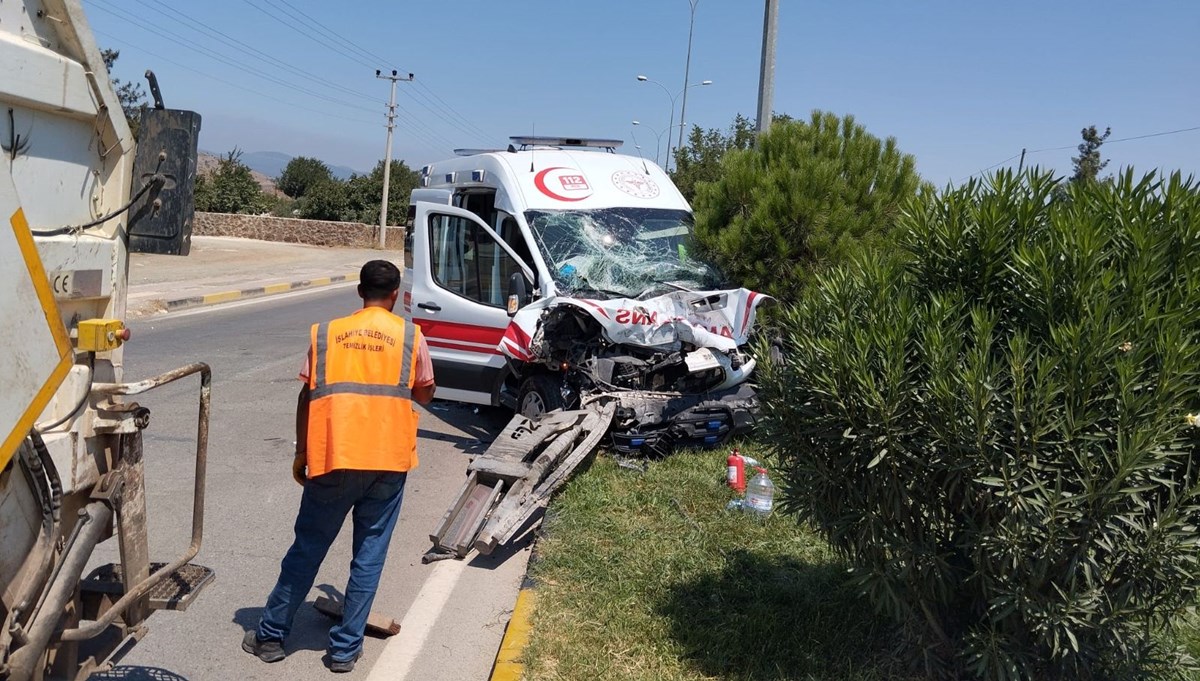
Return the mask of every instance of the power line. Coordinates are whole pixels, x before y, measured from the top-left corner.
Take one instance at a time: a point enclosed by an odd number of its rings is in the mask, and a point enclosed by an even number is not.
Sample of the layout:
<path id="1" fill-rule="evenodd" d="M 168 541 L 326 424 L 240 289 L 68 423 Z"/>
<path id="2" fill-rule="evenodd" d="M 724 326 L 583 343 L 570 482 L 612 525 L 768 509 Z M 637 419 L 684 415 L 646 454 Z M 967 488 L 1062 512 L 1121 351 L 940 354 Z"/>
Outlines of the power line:
<path id="1" fill-rule="evenodd" d="M 159 29 L 149 26 L 123 10 L 94 4 L 94 7 L 142 28 L 158 36 L 189 48 L 202 55 L 267 81 L 284 86 L 324 101 L 356 111 L 375 114 L 377 110 L 350 103 L 343 99 L 334 97 L 279 78 L 268 72 L 249 66 L 242 60 L 238 61 L 213 49 L 196 45 L 188 37 L 166 28 Z M 305 73 L 286 63 L 215 29 L 197 29 L 181 20 L 163 13 L 165 17 L 189 29 L 210 37 L 220 34 L 224 38 L 217 38 L 240 53 L 244 49 L 262 56 L 256 59 L 272 69 L 277 64 L 319 87 L 335 88 L 369 101 L 378 101 L 375 97 Z M 402 109 L 413 126 L 412 132 L 433 150 L 453 146 L 447 139 L 435 140 L 436 131 L 418 120 L 406 109 Z M 172 8 L 167 8 L 194 23 L 201 24 L 198 20 Z M 233 83 L 200 72 L 201 74 L 228 84 Z M 376 124 L 360 119 L 353 119 L 361 123 Z M 91 0 L 103 3 L 107 0 Z M 299 107 L 312 111 L 316 111 L 306 107 Z M 417 130 L 418 125 L 425 130 Z M 181 66 L 178 62 L 171 62 Z"/>
<path id="2" fill-rule="evenodd" d="M 1019 157 L 1037 153 L 1078 149 L 1079 145 L 1067 145 L 1063 146 L 1035 149 L 1021 152 L 1002 161 L 992 165 L 962 179 L 965 180 L 1005 164 Z M 1184 128 L 1133 136 L 1103 141 L 1104 145 L 1184 133 L 1196 131 L 1200 131 L 1200 125 Z"/>
<path id="3" fill-rule="evenodd" d="M 310 30 L 315 26 L 317 30 L 332 34 L 344 41 L 349 42 L 302 12 L 296 11 L 310 20 L 306 21 L 280 6 L 275 0 L 261 0 L 279 12 L 271 11 L 257 4 L 252 0 L 243 0 L 260 12 L 316 43 L 354 62 L 374 68 L 373 64 L 354 54 L 349 53 Z M 423 123 L 411 110 L 397 104 L 396 107 L 405 114 L 410 125 L 423 126 L 430 135 L 440 139 L 448 147 L 453 147 L 454 143 L 437 132 L 433 127 Z"/>
<path id="4" fill-rule="evenodd" d="M 364 119 L 347 117 L 318 110 L 293 102 L 272 96 L 258 90 L 238 84 L 179 62 L 138 45 L 134 45 L 102 30 L 94 29 L 94 33 L 105 37 L 108 41 L 122 46 L 123 48 L 141 52 L 154 58 L 234 88 L 289 107 L 300 109 L 346 122 L 375 125 L 375 122 Z"/>
<path id="5" fill-rule="evenodd" d="M 273 83 L 296 90 L 308 95 L 334 104 L 361 112 L 376 113 L 372 110 L 346 102 L 295 83 L 286 81 L 278 77 L 229 58 L 211 49 L 197 45 L 188 38 L 168 29 L 152 27 L 120 9 L 110 9 L 96 3 L 95 8 L 127 21 L 167 40 L 180 41 L 182 45 L 234 68 Z M 93 4 L 102 0 L 92 0 Z"/>
<path id="6" fill-rule="evenodd" d="M 981 175 L 991 170 L 1007 163 L 1023 155 L 1019 153 L 992 165 L 981 169 L 975 173 L 966 176 L 958 180 L 951 179 L 951 184 L 957 184 L 958 182 L 967 180 L 977 175 Z"/>
<path id="7" fill-rule="evenodd" d="M 416 84 L 420 90 L 423 90 L 425 94 L 437 101 L 443 109 L 462 122 L 476 133 L 485 141 L 491 142 L 495 139 L 494 135 L 489 133 L 473 123 L 445 101 L 434 91 L 421 81 L 417 81 Z"/>
<path id="8" fill-rule="evenodd" d="M 108 40 L 125 48 L 141 52 L 154 58 L 228 86 L 294 109 L 299 109 L 344 122 L 374 126 L 378 122 L 359 118 L 355 118 L 323 111 L 288 100 L 266 94 L 261 90 L 244 86 L 187 65 L 138 45 L 134 45 L 101 30 L 94 30 L 95 34 L 105 36 Z M 425 149 L 435 153 L 441 153 L 446 144 L 435 140 L 418 130 L 410 130 Z"/>
<path id="9" fill-rule="evenodd" d="M 285 11 L 281 14 L 277 14 L 262 7 L 251 0 L 244 0 L 247 4 L 271 18 L 288 27 L 301 35 L 314 41 L 332 51 L 369 68 L 375 68 L 372 63 L 364 60 L 360 57 L 348 53 L 318 36 L 314 35 L 292 16 Z M 264 0 L 274 8 L 279 9 L 271 0 Z"/>
<path id="10" fill-rule="evenodd" d="M 290 21 L 285 21 L 279 16 L 269 15 L 310 39 L 344 57 L 361 64 L 370 64 L 362 58 L 375 60 L 387 64 L 389 61 L 359 47 L 354 43 L 316 19 L 285 0 L 261 0 L 281 12 Z M 432 106 L 426 102 L 432 101 L 422 92 L 408 89 L 407 94 L 418 104 L 468 137 L 478 136 L 485 140 L 490 140 L 491 136 L 476 128 L 472 130 L 462 125 L 456 118 L 455 112 L 444 107 L 439 111 L 436 104 Z M 395 105 L 415 121 L 417 116 L 401 105 Z M 353 54 L 322 38 L 339 42 L 357 54 Z M 460 116 L 456 117 L 468 126 L 474 125 Z M 450 140 L 445 140 L 448 145 L 453 146 Z M 255 7 L 261 11 L 265 11 L 260 7 Z"/>
<path id="11" fill-rule="evenodd" d="M 291 3 L 286 0 L 278 0 L 278 2 L 290 8 L 295 13 L 306 19 L 308 24 L 315 27 L 329 36 L 339 41 L 343 44 L 374 62 L 393 66 L 389 60 L 362 48 L 353 41 L 351 41 L 306 13 Z"/>
<path id="12" fill-rule="evenodd" d="M 389 64 L 391 61 L 363 48 L 286 0 L 262 0 L 296 23 L 285 22 L 277 16 L 272 17 L 310 39 L 357 63 L 364 64 L 363 58 L 373 60 L 377 63 Z M 490 142 L 494 136 L 480 129 L 434 94 L 427 86 L 418 81 L 418 85 L 426 92 L 410 89 L 408 93 L 414 101 L 449 124 L 468 137 L 478 137 L 480 140 Z M 343 45 L 355 54 L 354 55 L 304 29 L 309 29 Z M 425 92 L 433 94 L 437 101 L 433 101 Z M 255 7 L 261 11 L 265 11 L 260 7 Z M 411 116 L 411 112 L 402 109 Z"/>
<path id="13" fill-rule="evenodd" d="M 339 90 L 375 103 L 377 99 L 373 96 L 363 92 L 353 90 L 343 85 L 300 70 L 291 63 L 284 61 L 262 51 L 251 45 L 231 36 L 224 32 L 207 26 L 199 20 L 161 2 L 152 3 L 145 0 L 136 0 L 141 4 L 154 10 L 166 17 L 195 31 L 213 37 L 236 50 L 250 52 L 276 67 L 286 70 L 300 77 L 333 89 Z M 178 16 L 174 17 L 167 15 L 164 9 Z"/>

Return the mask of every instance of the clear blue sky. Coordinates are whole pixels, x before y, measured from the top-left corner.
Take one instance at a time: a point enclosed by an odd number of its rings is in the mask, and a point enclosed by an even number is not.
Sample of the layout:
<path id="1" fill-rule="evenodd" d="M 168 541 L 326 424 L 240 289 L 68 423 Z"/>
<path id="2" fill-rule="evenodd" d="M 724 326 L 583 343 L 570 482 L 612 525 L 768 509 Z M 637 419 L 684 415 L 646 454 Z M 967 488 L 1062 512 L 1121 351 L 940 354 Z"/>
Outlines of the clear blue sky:
<path id="1" fill-rule="evenodd" d="M 401 83 L 394 155 L 415 166 L 447 157 L 455 147 L 505 146 L 508 136 L 528 133 L 629 138 L 633 119 L 667 134 L 669 95 L 653 84 L 636 82 L 638 73 L 663 82 L 673 95 L 682 87 L 689 18 L 689 0 L 332 1 L 298 0 L 207 0 L 190 4 L 160 0 L 83 0 L 100 45 L 121 49 L 116 76 L 136 80 L 147 67 L 157 72 L 168 105 L 202 112 L 201 147 L 209 150 L 282 151 L 366 171 L 383 155 L 387 82 L 375 79 L 375 67 L 415 73 L 417 83 Z M 1022 0 L 999 2 L 862 0 L 851 2 L 781 0 L 774 109 L 800 117 L 817 108 L 854 116 L 876 136 L 894 136 L 925 178 L 941 186 L 1028 150 L 1074 146 L 1084 125 L 1112 126 L 1112 140 L 1200 126 L 1200 1 Z M 755 116 L 764 3 L 760 0 L 698 0 L 690 81 L 713 80 L 713 85 L 688 90 L 687 124 L 726 128 L 736 113 Z M 1200 176 L 1200 130 L 1111 144 L 1103 148 L 1112 165 L 1183 170 Z M 1068 172 L 1073 148 L 1031 154 L 1026 161 Z M 639 127 L 636 138 L 651 158 L 656 135 Z"/>

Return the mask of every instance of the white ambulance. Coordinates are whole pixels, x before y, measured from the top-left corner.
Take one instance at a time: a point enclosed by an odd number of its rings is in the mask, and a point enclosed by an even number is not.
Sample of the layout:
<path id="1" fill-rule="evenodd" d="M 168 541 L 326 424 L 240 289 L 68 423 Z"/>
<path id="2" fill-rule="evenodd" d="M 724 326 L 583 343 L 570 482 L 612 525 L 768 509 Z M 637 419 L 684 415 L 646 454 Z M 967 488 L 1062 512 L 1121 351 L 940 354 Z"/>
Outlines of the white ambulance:
<path id="1" fill-rule="evenodd" d="M 404 312 L 420 326 L 430 347 L 440 398 L 476 404 L 509 406 L 527 415 L 580 404 L 580 400 L 598 391 L 638 393 L 655 403 L 686 395 L 684 410 L 723 399 L 749 408 L 754 396 L 744 384 L 754 365 L 745 351 L 756 307 L 767 298 L 743 289 L 723 289 L 720 273 L 695 257 L 691 243 L 692 215 L 689 205 L 662 169 L 639 158 L 618 154 L 619 140 L 515 136 L 507 150 L 458 150 L 458 157 L 423 167 L 420 188 L 414 189 L 405 246 Z M 729 409 L 721 425 L 710 419 L 702 425 L 714 434 L 697 436 L 715 442 L 751 422 L 754 416 Z M 627 415 L 624 431 L 663 430 L 674 417 L 637 403 L 655 414 Z"/>

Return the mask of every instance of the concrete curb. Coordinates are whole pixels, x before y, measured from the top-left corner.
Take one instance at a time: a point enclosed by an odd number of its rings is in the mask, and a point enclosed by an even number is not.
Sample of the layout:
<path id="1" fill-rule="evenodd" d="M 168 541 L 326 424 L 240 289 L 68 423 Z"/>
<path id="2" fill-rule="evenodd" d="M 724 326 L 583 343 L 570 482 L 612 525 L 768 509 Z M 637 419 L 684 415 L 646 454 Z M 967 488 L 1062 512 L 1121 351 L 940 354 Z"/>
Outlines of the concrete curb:
<path id="1" fill-rule="evenodd" d="M 512 615 L 508 624 L 493 666 L 490 681 L 520 681 L 524 673 L 524 665 L 521 658 L 528 643 L 532 627 L 531 616 L 536 602 L 536 593 L 530 580 L 526 577 L 518 594 Z"/>
<path id="2" fill-rule="evenodd" d="M 353 273 L 291 282 L 286 282 L 239 290 L 214 293 L 165 301 L 166 311 L 170 312 L 245 299 L 261 297 L 326 286 L 339 283 L 358 281 L 359 273 Z"/>

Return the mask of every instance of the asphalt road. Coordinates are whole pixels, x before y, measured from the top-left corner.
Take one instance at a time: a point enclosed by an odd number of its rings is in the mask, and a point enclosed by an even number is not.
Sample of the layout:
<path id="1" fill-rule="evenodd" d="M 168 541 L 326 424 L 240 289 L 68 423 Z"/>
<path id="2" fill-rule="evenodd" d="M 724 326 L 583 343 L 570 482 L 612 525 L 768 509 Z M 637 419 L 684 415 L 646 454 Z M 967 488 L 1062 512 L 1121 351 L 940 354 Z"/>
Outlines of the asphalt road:
<path id="1" fill-rule="evenodd" d="M 347 314 L 359 305 L 353 286 L 321 291 L 145 319 L 133 325 L 133 339 L 125 347 L 125 380 L 139 380 L 196 360 L 208 362 L 213 370 L 212 410 L 203 547 L 195 562 L 214 568 L 218 577 L 185 612 L 158 612 L 149 619 L 149 634 L 126 654 L 116 669 L 92 679 L 158 680 L 307 679 L 330 673 L 321 665 L 330 622 L 310 606 L 318 594 L 341 594 L 350 570 L 350 536 L 346 526 L 331 550 L 285 646 L 288 658 L 270 666 L 240 650 L 242 632 L 255 625 L 289 543 L 301 489 L 290 477 L 298 371 L 308 344 L 307 331 L 311 323 Z M 483 450 L 507 419 L 501 412 L 435 401 L 420 417 L 419 467 L 409 475 L 402 510 L 373 610 L 403 622 L 403 631 L 392 639 L 367 638 L 363 658 L 348 679 L 487 679 L 525 571 L 531 532 L 493 556 L 421 565 L 420 557 L 430 547 L 428 538 L 461 485 L 469 455 Z M 198 379 L 190 378 L 143 396 L 138 402 L 152 410 L 145 446 L 151 560 L 170 561 L 183 552 L 189 541 Z M 106 543 L 94 563 L 116 560 L 115 542 Z"/>

